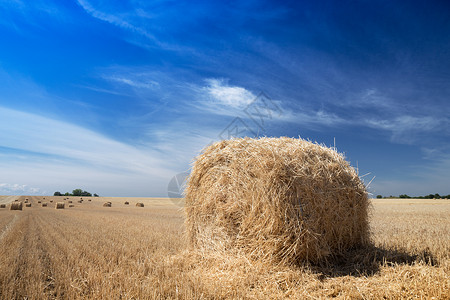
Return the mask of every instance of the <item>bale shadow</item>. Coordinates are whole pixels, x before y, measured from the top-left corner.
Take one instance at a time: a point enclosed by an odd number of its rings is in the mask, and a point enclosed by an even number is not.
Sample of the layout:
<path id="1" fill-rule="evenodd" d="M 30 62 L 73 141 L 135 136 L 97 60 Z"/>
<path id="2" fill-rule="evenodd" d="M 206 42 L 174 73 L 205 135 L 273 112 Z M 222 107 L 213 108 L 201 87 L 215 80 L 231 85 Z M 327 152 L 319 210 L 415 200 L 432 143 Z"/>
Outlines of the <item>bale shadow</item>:
<path id="1" fill-rule="evenodd" d="M 372 276 L 379 272 L 382 266 L 391 266 L 404 264 L 409 265 L 419 262 L 424 262 L 431 266 L 438 266 L 439 263 L 435 257 L 429 252 L 425 250 L 417 254 L 412 254 L 397 250 L 387 249 L 371 245 L 365 247 L 351 250 L 343 255 L 318 263 L 309 263 L 307 267 L 313 271 L 320 274 L 318 278 L 322 280 L 328 277 L 332 277 L 353 276 L 357 277 L 364 276 Z"/>

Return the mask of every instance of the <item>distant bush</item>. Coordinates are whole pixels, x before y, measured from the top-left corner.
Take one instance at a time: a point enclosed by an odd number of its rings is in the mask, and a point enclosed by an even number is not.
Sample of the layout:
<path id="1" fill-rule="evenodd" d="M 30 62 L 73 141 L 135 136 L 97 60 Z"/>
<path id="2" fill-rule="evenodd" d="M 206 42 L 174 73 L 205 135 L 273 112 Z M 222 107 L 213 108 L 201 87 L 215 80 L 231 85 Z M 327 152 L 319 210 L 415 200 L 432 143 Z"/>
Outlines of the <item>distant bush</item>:
<path id="1" fill-rule="evenodd" d="M 379 199 L 383 198 L 382 195 L 377 195 L 376 198 Z"/>

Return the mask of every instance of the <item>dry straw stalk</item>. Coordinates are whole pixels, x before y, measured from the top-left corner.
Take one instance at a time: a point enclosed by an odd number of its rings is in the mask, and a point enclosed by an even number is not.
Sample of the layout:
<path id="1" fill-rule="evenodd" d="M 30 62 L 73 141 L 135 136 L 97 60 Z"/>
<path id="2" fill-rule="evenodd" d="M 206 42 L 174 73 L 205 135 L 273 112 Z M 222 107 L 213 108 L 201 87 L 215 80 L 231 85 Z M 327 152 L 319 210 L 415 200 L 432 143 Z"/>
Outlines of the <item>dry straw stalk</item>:
<path id="1" fill-rule="evenodd" d="M 254 139 L 247 138 L 221 141 L 206 148 L 196 159 L 186 187 L 186 227 L 191 248 L 212 253 L 223 251 L 243 254 L 254 260 L 288 264 L 296 263 L 303 260 L 316 261 L 343 253 L 350 248 L 366 244 L 369 240 L 368 211 L 369 202 L 366 190 L 358 175 L 341 154 L 330 148 L 300 139 L 284 138 L 266 138 Z"/>

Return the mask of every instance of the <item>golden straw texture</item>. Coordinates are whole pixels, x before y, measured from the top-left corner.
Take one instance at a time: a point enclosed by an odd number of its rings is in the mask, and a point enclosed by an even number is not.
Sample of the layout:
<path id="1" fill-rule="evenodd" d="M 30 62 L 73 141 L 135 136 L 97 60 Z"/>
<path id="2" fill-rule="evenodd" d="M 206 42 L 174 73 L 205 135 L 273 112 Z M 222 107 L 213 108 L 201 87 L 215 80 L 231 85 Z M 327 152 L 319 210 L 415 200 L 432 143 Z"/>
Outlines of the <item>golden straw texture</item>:
<path id="1" fill-rule="evenodd" d="M 300 139 L 286 138 L 264 138 L 256 139 L 244 138 L 218 142 L 208 147 L 197 157 L 192 169 L 185 192 L 186 204 L 186 227 L 191 248 L 206 252 L 224 251 L 245 254 L 249 259 L 287 264 L 293 264 L 303 260 L 314 261 L 344 253 L 348 249 L 367 244 L 369 238 L 368 215 L 368 196 L 365 187 L 354 168 L 344 159 L 343 155 L 330 148 Z"/>

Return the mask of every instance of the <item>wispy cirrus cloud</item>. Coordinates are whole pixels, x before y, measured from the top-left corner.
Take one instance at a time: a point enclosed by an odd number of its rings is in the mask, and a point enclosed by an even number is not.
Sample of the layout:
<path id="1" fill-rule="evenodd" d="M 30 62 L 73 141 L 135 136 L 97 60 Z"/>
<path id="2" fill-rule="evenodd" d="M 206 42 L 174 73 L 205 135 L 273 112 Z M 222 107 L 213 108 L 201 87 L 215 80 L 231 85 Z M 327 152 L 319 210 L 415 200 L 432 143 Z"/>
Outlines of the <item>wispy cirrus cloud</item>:
<path id="1" fill-rule="evenodd" d="M 90 130 L 75 125 L 29 113 L 0 107 L 0 145 L 8 148 L 34 152 L 48 155 L 62 159 L 70 159 L 99 168 L 131 173 L 148 174 L 170 174 L 169 168 L 164 166 L 165 161 L 159 154 L 151 149 L 140 149 L 117 141 Z"/>
<path id="2" fill-rule="evenodd" d="M 407 115 L 402 115 L 388 119 L 371 119 L 363 120 L 362 124 L 371 128 L 378 129 L 390 133 L 391 141 L 408 144 L 412 144 L 417 142 L 423 136 L 431 133 L 442 132 L 448 134 L 449 121 L 447 119 L 428 116 L 422 116 L 422 117 Z"/>

